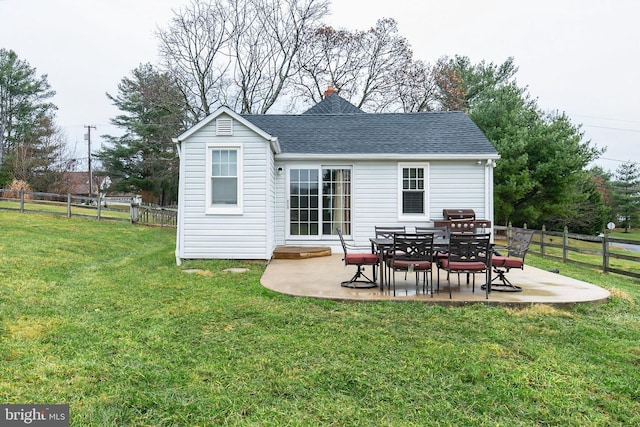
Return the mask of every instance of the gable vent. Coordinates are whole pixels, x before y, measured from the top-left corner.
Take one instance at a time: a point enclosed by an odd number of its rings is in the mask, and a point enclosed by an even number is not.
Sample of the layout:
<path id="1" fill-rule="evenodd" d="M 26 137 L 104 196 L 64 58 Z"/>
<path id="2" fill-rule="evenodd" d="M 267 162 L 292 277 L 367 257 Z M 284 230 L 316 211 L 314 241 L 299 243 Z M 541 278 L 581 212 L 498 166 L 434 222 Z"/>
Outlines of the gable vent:
<path id="1" fill-rule="evenodd" d="M 229 118 L 218 118 L 216 121 L 216 135 L 233 135 L 233 119 Z"/>

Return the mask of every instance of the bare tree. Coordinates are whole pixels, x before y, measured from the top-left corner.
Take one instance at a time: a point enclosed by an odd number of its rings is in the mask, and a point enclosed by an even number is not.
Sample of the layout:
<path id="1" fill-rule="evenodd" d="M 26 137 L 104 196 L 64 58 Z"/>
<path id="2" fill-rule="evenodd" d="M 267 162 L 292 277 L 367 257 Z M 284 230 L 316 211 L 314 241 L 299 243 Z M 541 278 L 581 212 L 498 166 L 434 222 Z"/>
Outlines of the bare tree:
<path id="1" fill-rule="evenodd" d="M 156 31 L 160 42 L 159 51 L 164 60 L 164 65 L 182 91 L 194 122 L 208 115 L 218 106 L 224 103 L 227 74 L 230 64 L 228 46 L 230 31 L 229 8 L 221 2 L 208 2 L 200 0 L 192 0 L 189 5 L 175 13 L 167 29 Z"/>
<path id="2" fill-rule="evenodd" d="M 431 111 L 437 108 L 437 87 L 433 77 L 432 69 L 429 65 L 421 61 L 411 61 L 406 67 L 395 70 L 391 77 L 394 81 L 393 86 L 393 93 L 396 99 L 398 106 L 394 109 L 404 112 L 412 112 Z"/>
<path id="3" fill-rule="evenodd" d="M 375 27 L 364 34 L 362 50 L 369 56 L 369 61 L 364 69 L 365 73 L 360 78 L 361 93 L 360 100 L 356 105 L 361 108 L 366 106 L 374 111 L 386 111 L 389 105 L 394 102 L 393 86 L 394 82 L 392 76 L 397 71 L 408 67 L 411 63 L 412 53 L 408 41 L 397 33 L 397 24 L 394 19 L 386 18 L 378 21 Z"/>
<path id="4" fill-rule="evenodd" d="M 291 78 L 299 72 L 295 63 L 300 51 L 307 42 L 308 29 L 316 27 L 328 11 L 328 1 L 324 0 L 229 0 L 234 7 L 233 14 L 234 18 L 230 44 L 234 62 L 234 78 L 237 91 L 236 105 L 244 113 L 265 113 L 272 108 L 279 98 L 286 90 Z"/>
<path id="5" fill-rule="evenodd" d="M 331 85 L 339 91 L 341 96 L 360 108 L 372 111 L 386 111 L 397 108 L 396 74 L 410 67 L 412 54 L 408 41 L 397 34 L 397 23 L 392 19 L 380 19 L 373 28 L 365 31 L 349 32 L 345 30 L 336 30 L 330 27 L 321 27 L 314 31 L 309 45 L 302 52 L 299 66 L 301 73 L 297 86 L 297 95 L 317 103 L 327 86 Z"/>
<path id="6" fill-rule="evenodd" d="M 447 56 L 439 59 L 433 70 L 433 77 L 436 88 L 436 97 L 439 105 L 438 109 L 447 111 L 456 110 L 467 111 L 467 94 L 461 74 L 452 65 L 452 63 Z"/>
<path id="7" fill-rule="evenodd" d="M 168 29 L 159 31 L 160 51 L 166 66 L 182 91 L 195 121 L 211 113 L 212 109 L 220 105 L 227 105 L 244 113 L 266 113 L 286 91 L 289 81 L 299 70 L 293 65 L 299 51 L 304 44 L 308 28 L 315 27 L 328 12 L 328 0 L 193 0 L 186 8 L 175 12 Z"/>
<path id="8" fill-rule="evenodd" d="M 193 119 L 198 120 L 211 113 L 216 106 L 226 105 L 239 112 L 265 114 L 285 97 L 310 104 L 319 102 L 328 86 L 333 86 L 342 97 L 363 110 L 377 112 L 400 111 L 427 111 L 437 109 L 459 109 L 464 107 L 465 94 L 459 76 L 446 60 L 442 60 L 433 68 L 424 62 L 415 60 L 408 41 L 398 33 L 396 20 L 388 18 L 378 20 L 374 27 L 363 31 L 337 30 L 319 23 L 328 12 L 328 0 L 191 0 L 189 6 L 175 13 L 168 30 L 158 32 L 166 67 L 183 93 Z"/>
<path id="9" fill-rule="evenodd" d="M 337 30 L 329 26 L 323 26 L 316 29 L 310 30 L 309 41 L 300 51 L 298 66 L 300 70 L 297 81 L 296 88 L 297 96 L 313 104 L 320 102 L 327 87 L 331 85 L 347 100 L 355 89 L 358 77 L 361 73 L 362 65 L 364 59 L 360 47 L 359 36 L 346 30 Z"/>

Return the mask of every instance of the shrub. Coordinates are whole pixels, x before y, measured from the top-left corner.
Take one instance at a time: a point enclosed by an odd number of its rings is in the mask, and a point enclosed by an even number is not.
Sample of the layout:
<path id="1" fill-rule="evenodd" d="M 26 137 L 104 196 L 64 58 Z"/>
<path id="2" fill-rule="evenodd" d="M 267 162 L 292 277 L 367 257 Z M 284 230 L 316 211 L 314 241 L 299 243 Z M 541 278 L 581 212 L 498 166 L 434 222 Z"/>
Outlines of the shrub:
<path id="1" fill-rule="evenodd" d="M 13 179 L 12 183 L 8 186 L 7 190 L 13 190 L 11 191 L 3 191 L 3 198 L 15 198 L 15 199 L 19 198 L 19 191 L 23 191 L 26 193 L 31 192 L 32 190 L 28 183 L 22 180 Z M 25 198 L 31 198 L 30 194 L 25 194 Z"/>

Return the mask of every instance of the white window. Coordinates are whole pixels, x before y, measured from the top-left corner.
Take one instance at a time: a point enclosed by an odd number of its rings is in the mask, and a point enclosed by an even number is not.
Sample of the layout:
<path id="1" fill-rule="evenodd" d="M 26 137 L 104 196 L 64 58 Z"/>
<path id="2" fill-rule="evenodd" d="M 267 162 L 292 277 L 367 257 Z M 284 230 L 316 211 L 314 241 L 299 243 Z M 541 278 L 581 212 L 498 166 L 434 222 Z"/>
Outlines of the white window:
<path id="1" fill-rule="evenodd" d="M 400 163 L 398 166 L 398 203 L 399 219 L 404 220 L 428 220 L 429 191 L 429 171 L 427 163 Z"/>
<path id="2" fill-rule="evenodd" d="M 211 214 L 242 214 L 242 150 L 240 145 L 228 145 L 212 144 L 207 146 L 207 170 L 206 193 L 206 213 Z"/>

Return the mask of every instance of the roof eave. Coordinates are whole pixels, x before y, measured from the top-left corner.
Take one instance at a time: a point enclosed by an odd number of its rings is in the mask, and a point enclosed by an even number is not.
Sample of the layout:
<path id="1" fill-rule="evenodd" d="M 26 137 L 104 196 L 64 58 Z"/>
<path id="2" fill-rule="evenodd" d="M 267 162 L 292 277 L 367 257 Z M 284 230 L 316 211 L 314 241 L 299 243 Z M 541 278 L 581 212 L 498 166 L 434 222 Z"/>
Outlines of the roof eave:
<path id="1" fill-rule="evenodd" d="M 494 153 L 453 154 L 405 153 L 345 153 L 341 154 L 321 153 L 281 153 L 276 156 L 276 160 L 282 161 L 287 160 L 374 160 L 409 160 L 413 161 L 418 160 L 422 161 L 433 160 L 443 161 L 450 160 L 496 160 L 500 158 L 500 154 Z"/>
<path id="2" fill-rule="evenodd" d="M 219 107 L 216 111 L 205 118 L 185 132 L 176 138 L 172 138 L 173 142 L 179 145 L 194 134 L 209 124 L 219 116 L 226 113 L 228 115 L 270 142 L 271 148 L 276 154 L 281 153 L 281 148 L 277 137 L 270 134 L 227 107 Z"/>

